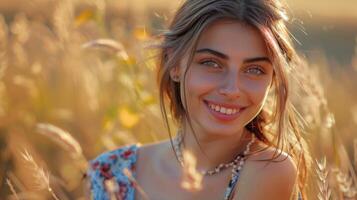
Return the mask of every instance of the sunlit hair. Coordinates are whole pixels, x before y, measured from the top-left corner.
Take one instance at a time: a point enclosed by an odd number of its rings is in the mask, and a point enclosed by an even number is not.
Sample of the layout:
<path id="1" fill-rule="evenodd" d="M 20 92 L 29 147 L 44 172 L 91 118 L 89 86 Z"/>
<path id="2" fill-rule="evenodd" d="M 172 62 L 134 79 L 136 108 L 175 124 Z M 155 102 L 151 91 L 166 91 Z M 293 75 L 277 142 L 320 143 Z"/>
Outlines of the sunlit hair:
<path id="1" fill-rule="evenodd" d="M 180 84 L 173 81 L 170 77 L 170 71 L 173 67 L 178 66 L 184 55 L 188 54 L 188 63 L 186 69 L 183 74 L 183 80 L 185 84 L 187 70 L 191 62 L 200 36 L 204 29 L 218 19 L 226 19 L 235 20 L 253 27 L 259 31 L 266 44 L 269 56 L 273 64 L 274 69 L 273 78 L 273 84 L 271 98 L 273 103 L 264 107 L 258 115 L 250 122 L 245 127 L 261 141 L 270 147 L 276 147 L 277 150 L 269 161 L 272 161 L 282 153 L 279 149 L 288 153 L 294 160 L 297 165 L 298 171 L 298 186 L 304 200 L 306 197 L 305 185 L 307 181 L 307 173 L 311 164 L 311 160 L 305 140 L 301 136 L 302 128 L 298 114 L 291 103 L 290 98 L 289 81 L 294 79 L 292 71 L 298 66 L 299 58 L 294 48 L 288 31 L 285 24 L 288 20 L 285 8 L 281 2 L 277 0 L 187 0 L 180 7 L 175 14 L 167 31 L 161 35 L 162 41 L 159 47 L 160 51 L 157 76 L 158 80 L 161 111 L 168 129 L 171 141 L 172 143 L 172 137 L 165 103 L 168 103 L 171 114 L 176 123 L 181 123 L 184 118 L 191 122 L 189 113 L 185 110 L 183 105 L 186 105 L 186 91 L 183 91 L 183 100 L 180 96 Z"/>

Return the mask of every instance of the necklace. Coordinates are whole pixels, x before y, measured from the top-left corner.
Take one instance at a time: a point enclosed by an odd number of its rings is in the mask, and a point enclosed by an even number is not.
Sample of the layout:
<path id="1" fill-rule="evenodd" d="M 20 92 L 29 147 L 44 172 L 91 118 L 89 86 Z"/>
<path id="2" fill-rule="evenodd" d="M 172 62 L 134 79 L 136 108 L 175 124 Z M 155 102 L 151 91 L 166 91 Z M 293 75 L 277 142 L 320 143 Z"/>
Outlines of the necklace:
<path id="1" fill-rule="evenodd" d="M 218 165 L 213 169 L 201 172 L 202 175 L 213 175 L 227 168 L 232 167 L 232 177 L 239 172 L 244 164 L 244 159 L 250 150 L 250 147 L 255 140 L 255 136 L 253 133 L 252 136 L 251 141 L 247 144 L 246 148 L 243 153 L 243 156 L 242 154 L 238 154 L 231 162 L 227 163 L 222 163 Z M 182 135 L 181 130 L 179 130 L 177 135 L 173 142 L 175 152 L 182 167 L 183 165 L 184 167 L 184 162 L 181 148 L 182 144 Z"/>

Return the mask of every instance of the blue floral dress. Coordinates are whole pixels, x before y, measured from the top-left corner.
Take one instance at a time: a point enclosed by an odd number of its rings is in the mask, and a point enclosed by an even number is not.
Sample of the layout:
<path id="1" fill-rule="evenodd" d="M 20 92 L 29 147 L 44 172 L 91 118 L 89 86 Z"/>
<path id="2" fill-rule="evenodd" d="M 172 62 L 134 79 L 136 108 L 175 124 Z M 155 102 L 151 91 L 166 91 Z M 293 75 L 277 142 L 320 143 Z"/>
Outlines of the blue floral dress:
<path id="1" fill-rule="evenodd" d="M 116 190 L 112 190 L 111 193 L 116 199 L 121 200 L 135 200 L 135 183 L 132 181 L 124 174 L 123 169 L 128 169 L 135 180 L 136 176 L 135 164 L 137 160 L 137 153 L 138 145 L 134 144 L 119 148 L 115 150 L 104 153 L 99 156 L 90 162 L 89 169 L 87 175 L 90 180 L 90 185 L 91 195 L 92 199 L 97 200 L 110 200 L 107 190 L 105 182 L 110 180 L 115 181 L 118 186 Z M 238 181 L 239 177 L 239 173 L 237 173 L 230 181 L 226 189 L 223 199 L 226 200 L 230 200 L 234 195 L 234 188 Z M 302 200 L 301 195 L 299 192 L 299 200 Z"/>
<path id="2" fill-rule="evenodd" d="M 123 200 L 134 200 L 134 195 L 135 191 L 134 183 L 122 172 L 125 168 L 129 169 L 133 177 L 137 176 L 136 175 L 135 165 L 137 158 L 137 153 L 138 145 L 134 144 L 134 145 L 127 146 L 111 151 L 102 154 L 95 159 L 91 161 L 87 175 L 90 180 L 90 187 L 92 199 L 97 200 L 109 200 L 109 195 L 107 194 L 106 181 L 114 180 L 117 184 L 119 186 L 117 190 L 114 190 L 114 194 L 116 199 Z"/>

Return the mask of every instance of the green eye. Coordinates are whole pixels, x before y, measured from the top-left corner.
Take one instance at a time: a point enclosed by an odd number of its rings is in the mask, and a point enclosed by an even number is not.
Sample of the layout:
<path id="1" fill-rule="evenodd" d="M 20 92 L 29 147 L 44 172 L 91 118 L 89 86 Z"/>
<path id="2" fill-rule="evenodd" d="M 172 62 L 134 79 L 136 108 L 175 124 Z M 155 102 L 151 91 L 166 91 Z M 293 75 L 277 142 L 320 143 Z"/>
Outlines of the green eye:
<path id="1" fill-rule="evenodd" d="M 248 74 L 249 73 L 252 73 L 256 75 L 262 75 L 266 73 L 258 67 L 254 67 L 247 69 Z"/>
<path id="2" fill-rule="evenodd" d="M 201 64 L 209 66 L 216 68 L 217 68 L 221 67 L 214 61 L 210 60 L 205 60 L 207 61 L 203 61 L 199 64 Z"/>

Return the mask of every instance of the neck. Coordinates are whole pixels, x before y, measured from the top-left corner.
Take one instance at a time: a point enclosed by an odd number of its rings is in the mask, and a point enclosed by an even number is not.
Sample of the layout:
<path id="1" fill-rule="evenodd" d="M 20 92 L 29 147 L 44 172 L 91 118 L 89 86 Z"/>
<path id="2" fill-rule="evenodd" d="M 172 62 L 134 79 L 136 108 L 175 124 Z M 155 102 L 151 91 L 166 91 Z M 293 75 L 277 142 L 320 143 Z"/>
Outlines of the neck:
<path id="1" fill-rule="evenodd" d="M 232 135 L 224 135 L 224 136 L 217 134 L 206 133 L 195 131 L 197 138 L 197 142 L 191 128 L 187 125 L 183 127 L 183 132 L 184 136 L 183 141 L 183 149 L 187 150 L 193 155 L 196 160 L 196 164 L 197 170 L 201 171 L 206 171 L 212 169 L 222 163 L 228 163 L 234 159 L 238 154 L 242 154 L 251 140 L 252 136 L 250 132 L 244 128 L 241 130 L 237 131 L 237 133 Z M 252 147 L 255 145 L 253 143 Z"/>

